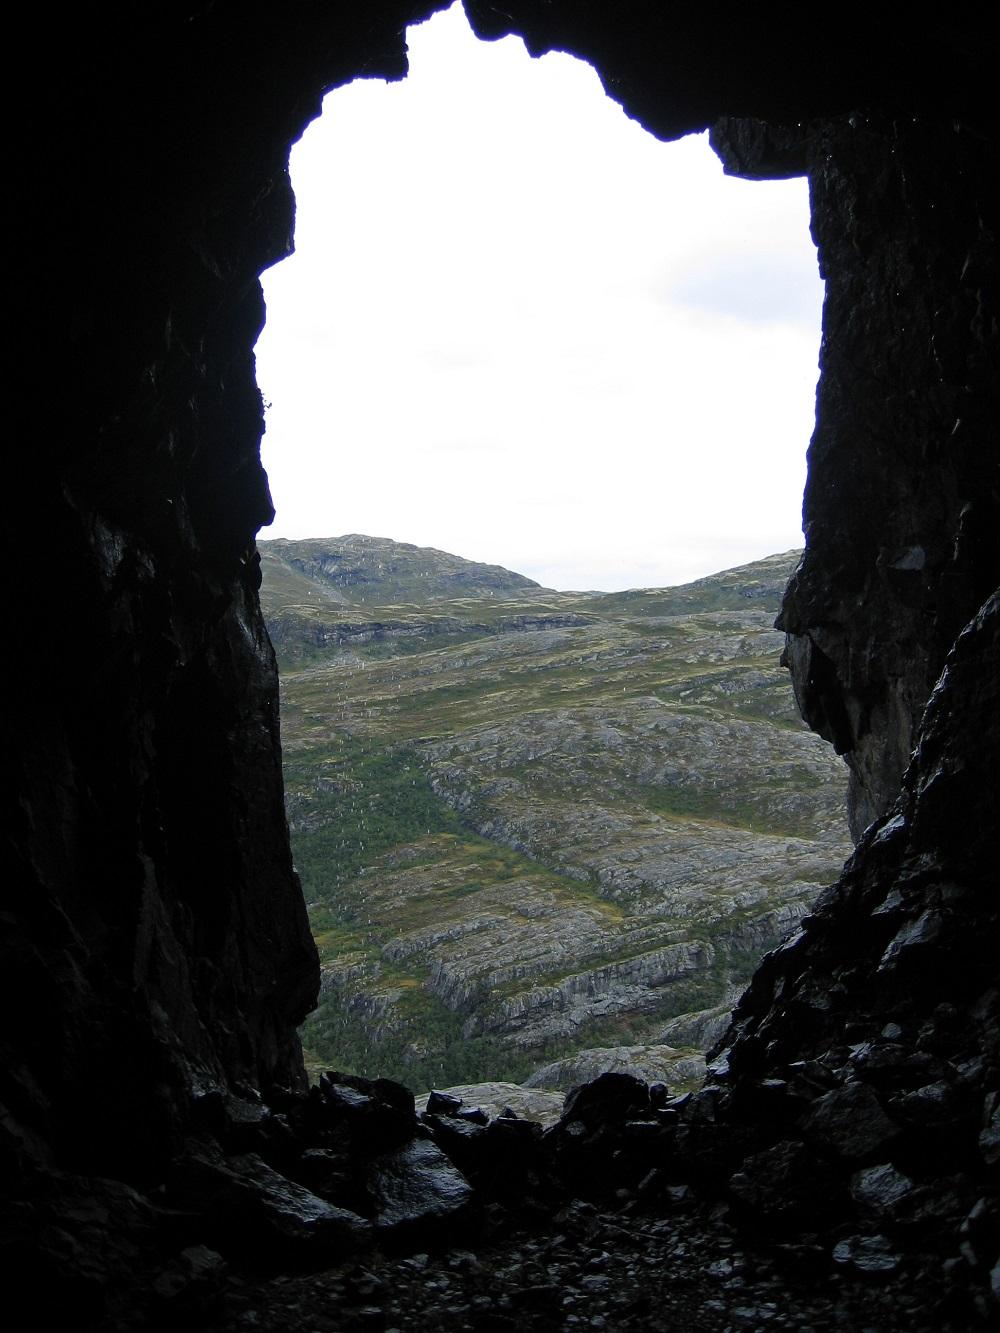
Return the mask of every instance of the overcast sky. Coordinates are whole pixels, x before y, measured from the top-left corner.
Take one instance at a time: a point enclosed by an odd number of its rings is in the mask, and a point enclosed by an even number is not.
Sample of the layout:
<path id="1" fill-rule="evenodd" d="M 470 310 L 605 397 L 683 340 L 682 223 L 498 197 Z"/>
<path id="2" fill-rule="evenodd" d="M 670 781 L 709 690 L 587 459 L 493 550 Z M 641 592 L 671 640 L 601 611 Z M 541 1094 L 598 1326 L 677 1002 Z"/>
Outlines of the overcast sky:
<path id="1" fill-rule="evenodd" d="M 531 60 L 519 39 L 479 43 L 458 6 L 409 31 L 410 73 L 404 82 L 359 81 L 333 93 L 291 156 L 297 205 L 296 254 L 264 275 L 268 321 L 257 347 L 258 379 L 269 407 L 263 450 L 278 518 L 261 536 L 312 537 L 361 532 L 439 548 L 512 568 L 552 587 L 616 589 L 677 583 L 801 544 L 800 515 L 806 445 L 812 431 L 822 289 L 809 232 L 805 181 L 754 183 L 726 178 L 704 135 L 660 144 L 606 97 L 592 68 L 563 54 Z"/>

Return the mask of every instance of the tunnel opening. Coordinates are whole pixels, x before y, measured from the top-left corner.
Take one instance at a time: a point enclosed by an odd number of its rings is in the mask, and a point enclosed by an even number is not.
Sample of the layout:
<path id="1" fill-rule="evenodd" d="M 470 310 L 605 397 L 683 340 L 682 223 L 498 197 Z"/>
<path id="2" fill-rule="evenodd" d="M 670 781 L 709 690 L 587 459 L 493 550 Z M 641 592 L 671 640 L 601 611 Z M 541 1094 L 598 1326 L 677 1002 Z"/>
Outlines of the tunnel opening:
<path id="1" fill-rule="evenodd" d="M 264 449 L 279 519 L 263 542 L 263 603 L 282 668 L 286 791 L 293 847 L 324 969 L 319 1008 L 303 1028 L 307 1068 L 395 1078 L 418 1090 L 491 1082 L 553 1111 L 570 1085 L 614 1067 L 694 1088 L 708 1047 L 761 954 L 786 936 L 846 855 L 843 767 L 798 719 L 773 626 L 794 563 L 805 446 L 811 427 L 820 295 L 803 181 L 763 186 L 726 178 L 704 140 L 661 145 L 605 98 L 590 67 L 563 55 L 530 60 L 516 38 L 491 46 L 476 41 L 458 6 L 409 31 L 410 72 L 402 85 L 356 84 L 335 93 L 292 156 L 298 254 L 264 277 L 269 317 L 256 354 L 269 417 Z M 481 563 L 505 553 L 512 570 Z"/>

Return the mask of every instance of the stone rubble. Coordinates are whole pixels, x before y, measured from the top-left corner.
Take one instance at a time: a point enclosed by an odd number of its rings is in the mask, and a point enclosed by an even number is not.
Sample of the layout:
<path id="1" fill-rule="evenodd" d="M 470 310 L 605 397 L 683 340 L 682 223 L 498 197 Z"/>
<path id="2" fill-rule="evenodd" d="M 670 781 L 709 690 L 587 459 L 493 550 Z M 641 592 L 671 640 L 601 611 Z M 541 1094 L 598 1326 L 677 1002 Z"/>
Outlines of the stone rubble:
<path id="1" fill-rule="evenodd" d="M 568 1093 L 560 1120 L 546 1129 L 505 1106 L 493 1117 L 454 1092 L 432 1091 L 417 1114 L 411 1094 L 395 1084 L 330 1073 L 307 1096 L 253 1122 L 244 1105 L 214 1106 L 216 1134 L 246 1148 L 250 1122 L 260 1150 L 200 1164 L 195 1198 L 190 1170 L 175 1183 L 171 1204 L 210 1216 L 203 1178 L 212 1176 L 216 1227 L 201 1222 L 175 1260 L 153 1283 L 154 1319 L 170 1325 L 177 1312 L 211 1333 L 296 1329 L 320 1333 L 422 1329 L 437 1322 L 458 1333 L 502 1333 L 506 1330 L 647 1330 L 832 1329 L 957 1333 L 988 1326 L 999 1216 L 994 1190 L 967 1204 L 967 1182 L 959 1171 L 950 1186 L 887 1158 L 902 1136 L 865 1082 L 834 1083 L 837 1075 L 820 1062 L 798 1071 L 797 1118 L 804 1135 L 748 1156 L 723 1190 L 713 1185 L 690 1146 L 721 1111 L 717 1087 L 673 1098 L 667 1086 L 609 1073 Z M 928 1062 L 859 1044 L 853 1062 L 895 1082 L 901 1066 L 926 1077 Z M 773 1079 L 776 1112 L 791 1094 Z"/>
<path id="2" fill-rule="evenodd" d="M 515 1230 L 471 1251 L 463 1246 L 399 1257 L 378 1253 L 319 1274 L 281 1276 L 264 1285 L 231 1278 L 218 1293 L 219 1313 L 207 1326 L 214 1333 L 244 1333 L 248 1330 L 330 1333 L 446 1328 L 454 1333 L 553 1333 L 557 1330 L 719 1330 L 787 1329 L 796 1331 L 907 1329 L 914 1333 L 966 1327 L 942 1322 L 903 1281 L 891 1281 L 900 1261 L 879 1245 L 882 1238 L 851 1238 L 839 1243 L 832 1257 L 836 1267 L 818 1277 L 816 1256 L 807 1242 L 788 1253 L 753 1246 L 727 1218 L 695 1204 L 690 1191 L 678 1188 L 672 1213 L 658 1220 L 636 1212 L 630 1201 L 617 1213 L 576 1201 L 555 1214 L 547 1230 Z"/>

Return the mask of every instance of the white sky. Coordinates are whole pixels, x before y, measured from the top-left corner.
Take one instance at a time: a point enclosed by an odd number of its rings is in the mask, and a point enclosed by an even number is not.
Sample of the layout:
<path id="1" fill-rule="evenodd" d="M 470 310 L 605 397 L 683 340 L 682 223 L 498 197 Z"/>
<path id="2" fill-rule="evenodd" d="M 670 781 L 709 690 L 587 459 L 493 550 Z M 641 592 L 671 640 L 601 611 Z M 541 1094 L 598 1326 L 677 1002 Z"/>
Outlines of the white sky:
<path id="1" fill-rule="evenodd" d="M 704 135 L 661 144 L 608 100 L 590 66 L 557 52 L 532 61 L 519 38 L 479 43 L 458 5 L 409 31 L 410 75 L 398 84 L 362 80 L 333 93 L 292 154 L 291 172 L 298 203 L 295 255 L 264 275 L 268 321 L 257 347 L 258 379 L 269 406 L 263 452 L 278 515 L 262 536 L 318 537 L 363 531 L 510 567 L 552 587 L 613 589 L 674 584 L 798 545 L 806 447 L 812 430 L 822 288 L 809 232 L 805 181 L 754 183 L 726 178 Z"/>

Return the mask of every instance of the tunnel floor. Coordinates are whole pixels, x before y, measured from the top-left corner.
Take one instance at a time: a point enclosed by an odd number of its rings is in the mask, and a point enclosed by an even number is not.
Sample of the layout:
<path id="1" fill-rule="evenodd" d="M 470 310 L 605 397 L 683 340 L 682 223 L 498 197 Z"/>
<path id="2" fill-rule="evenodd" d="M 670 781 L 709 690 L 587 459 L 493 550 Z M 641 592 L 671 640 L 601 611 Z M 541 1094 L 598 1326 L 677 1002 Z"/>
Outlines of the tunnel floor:
<path id="1" fill-rule="evenodd" d="M 342 1333 L 442 1328 L 457 1333 L 553 1333 L 557 1330 L 715 1330 L 792 1329 L 804 1333 L 837 1329 L 873 1333 L 904 1328 L 913 1333 L 966 1328 L 962 1318 L 948 1318 L 946 1288 L 938 1290 L 930 1309 L 926 1284 L 914 1291 L 905 1269 L 889 1272 L 876 1261 L 866 1274 L 852 1265 L 830 1273 L 826 1251 L 809 1235 L 799 1235 L 784 1245 L 755 1246 L 711 1206 L 701 1204 L 682 1186 L 671 1216 L 642 1216 L 627 1202 L 620 1211 L 603 1211 L 577 1201 L 557 1213 L 543 1231 L 518 1228 L 505 1234 L 502 1221 L 494 1240 L 471 1251 L 459 1244 L 435 1252 L 398 1256 L 371 1254 L 320 1273 L 276 1277 L 264 1282 L 228 1277 L 221 1292 L 218 1317 L 207 1326 L 215 1333 L 244 1333 L 248 1330 Z"/>

